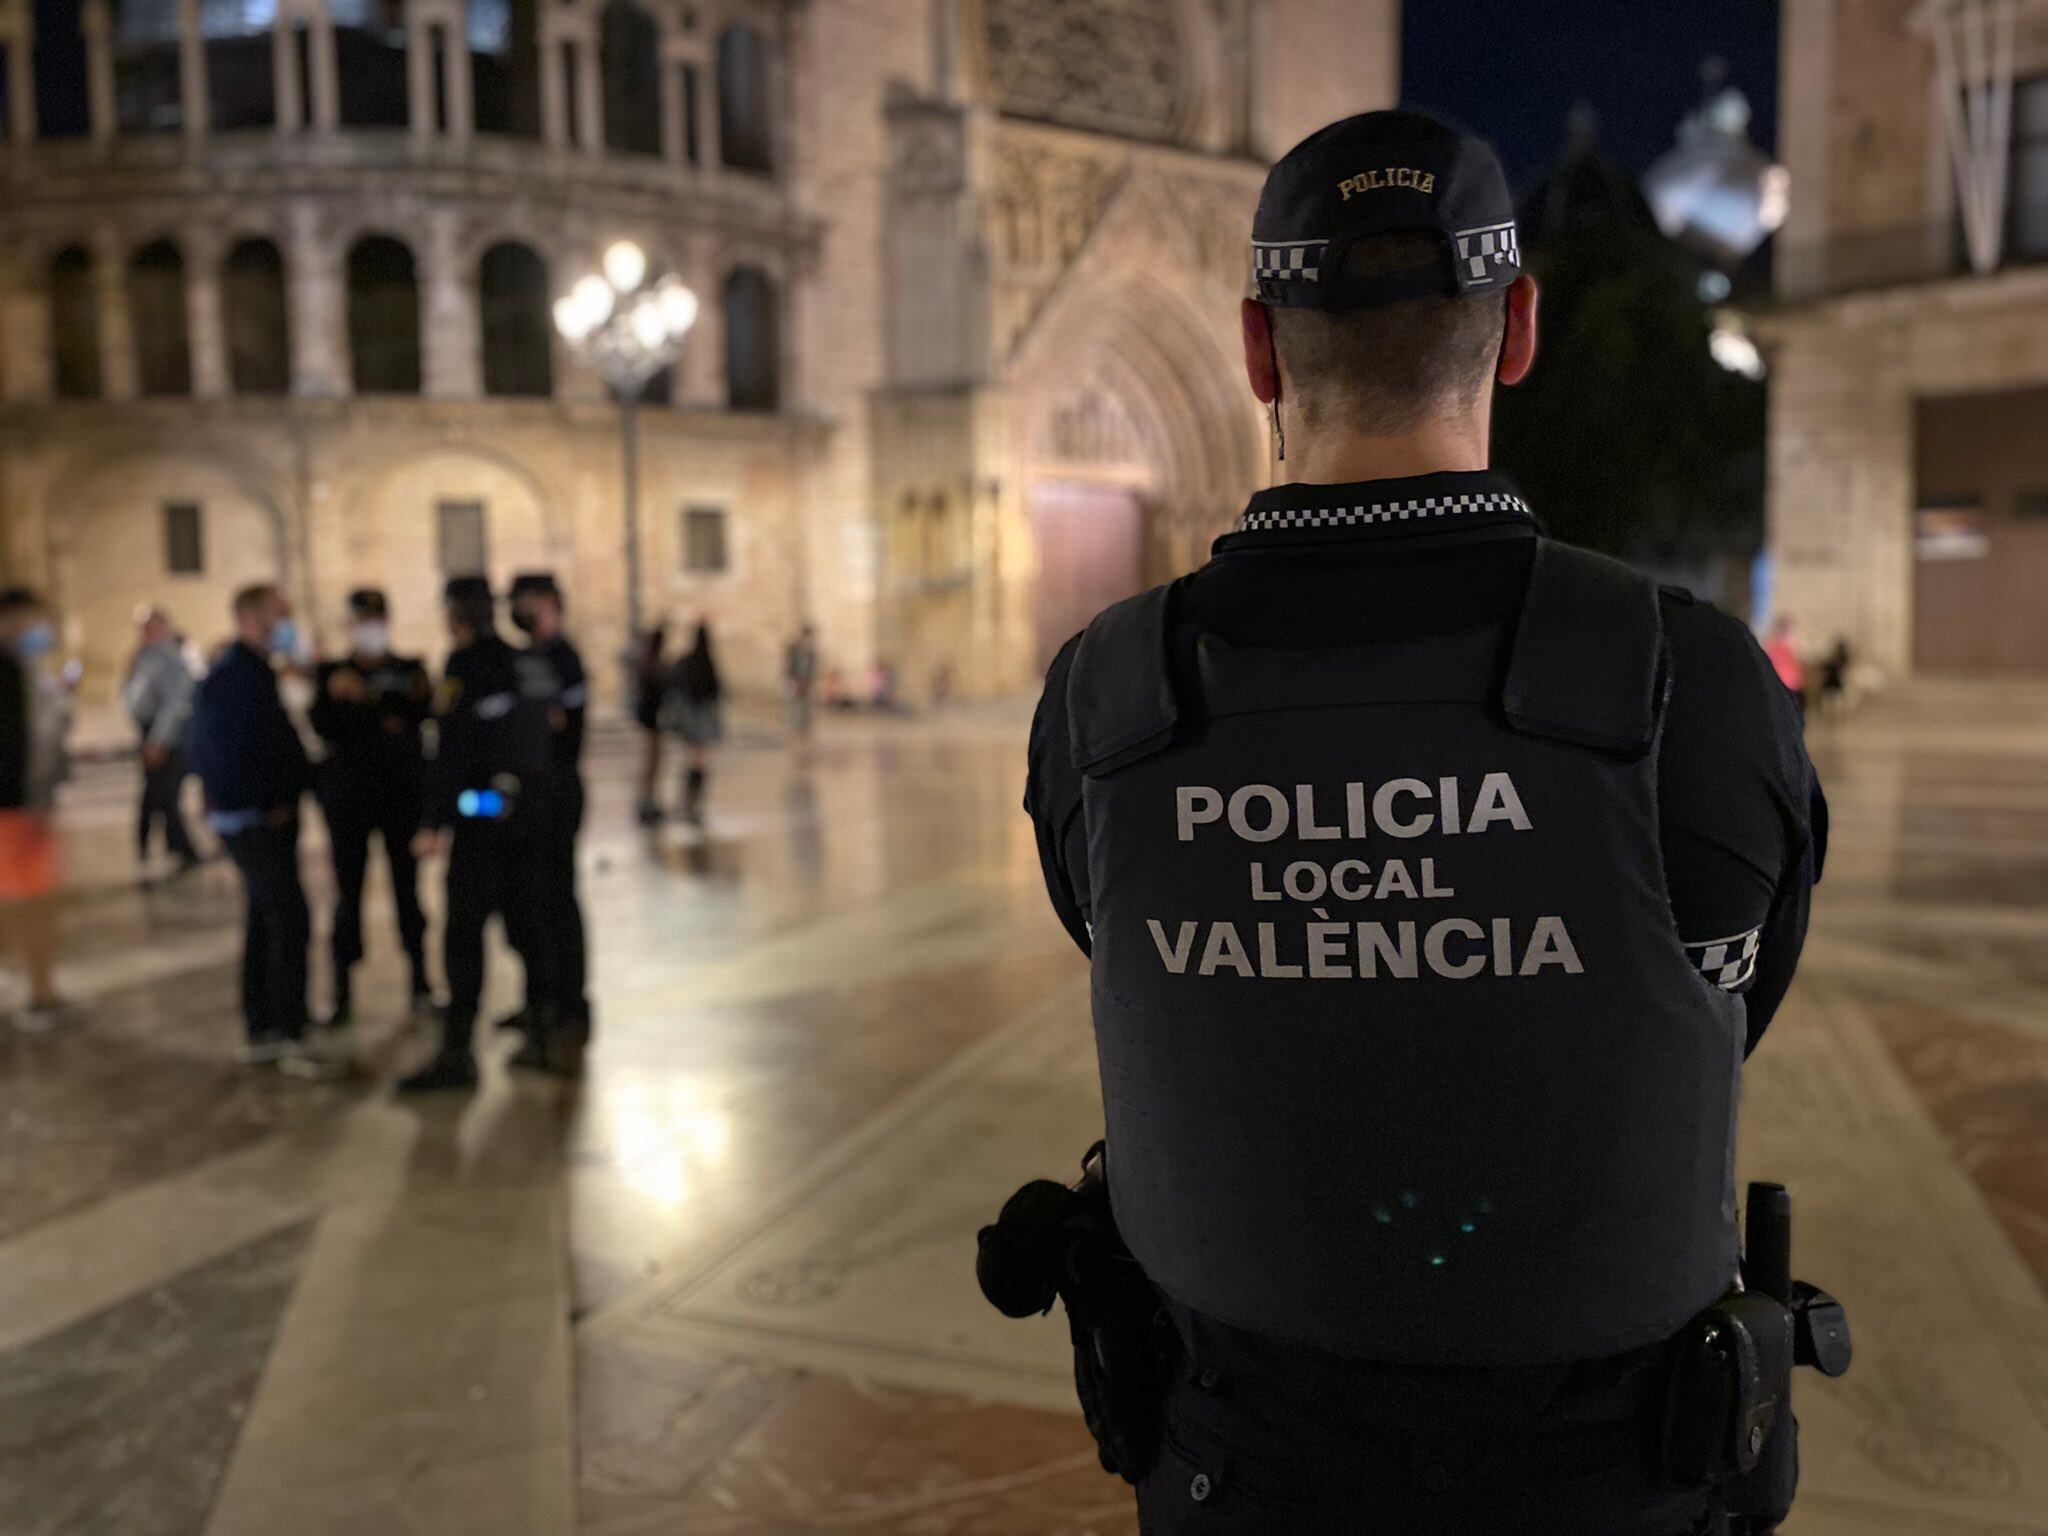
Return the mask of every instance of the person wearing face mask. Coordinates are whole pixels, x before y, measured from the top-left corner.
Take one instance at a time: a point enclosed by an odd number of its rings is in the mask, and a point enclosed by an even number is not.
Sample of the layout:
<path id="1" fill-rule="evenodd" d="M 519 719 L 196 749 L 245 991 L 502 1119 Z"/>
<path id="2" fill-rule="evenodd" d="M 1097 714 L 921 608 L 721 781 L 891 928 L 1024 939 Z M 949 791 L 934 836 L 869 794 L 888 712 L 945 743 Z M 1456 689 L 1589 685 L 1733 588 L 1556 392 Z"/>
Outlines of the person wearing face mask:
<path id="1" fill-rule="evenodd" d="M 68 701 L 45 665 L 57 637 L 48 616 L 33 593 L 17 588 L 0 592 L 0 911 L 10 948 L 18 955 L 26 977 L 29 998 L 14 1020 L 22 1033 L 43 1034 L 74 1020 L 77 1011 L 55 991 L 56 913 L 52 898 L 61 873 L 52 818 L 55 790 L 67 773 L 65 741 L 69 723 Z"/>
<path id="2" fill-rule="evenodd" d="M 417 866 L 409 845 L 419 825 L 424 767 L 421 727 L 431 707 L 432 684 L 421 661 L 391 652 L 386 598 L 383 591 L 366 587 L 349 595 L 349 653 L 319 666 L 308 719 L 329 753 L 319 776 L 318 795 L 328 827 L 337 892 L 331 935 L 333 1005 L 326 1026 L 345 1027 L 351 1020 L 351 975 L 364 953 L 361 920 L 362 894 L 373 836 L 382 843 L 391 878 L 399 935 L 410 964 L 412 1009 L 418 1015 L 432 1008 L 424 954 L 425 921 L 419 904 Z"/>
<path id="3" fill-rule="evenodd" d="M 579 772 L 589 687 L 580 655 L 563 631 L 563 598 L 551 572 L 526 572 L 515 577 L 509 594 L 513 624 L 528 637 L 528 655 L 546 664 L 559 691 L 551 713 L 551 768 L 548 793 L 541 808 L 538 937 L 551 950 L 543 967 L 528 963 L 528 976 L 544 974 L 551 978 L 551 995 L 542 1002 L 529 986 L 527 1006 L 499 1026 L 517 1029 L 525 1039 L 512 1064 L 573 1077 L 579 1070 L 590 1030 L 590 1009 L 586 993 L 586 936 L 576 888 L 576 848 L 584 812 L 584 786 Z"/>
<path id="4" fill-rule="evenodd" d="M 188 757 L 203 786 L 210 826 L 221 838 L 246 884 L 246 923 L 241 996 L 247 1035 L 242 1059 L 308 1077 L 331 1075 L 331 1065 L 305 1049 L 310 918 L 299 870 L 299 801 L 311 784 L 311 764 L 279 692 L 278 664 L 297 649 L 298 633 L 288 600 L 276 585 L 260 584 L 241 589 L 231 604 L 236 635 L 198 688 L 187 736 Z"/>

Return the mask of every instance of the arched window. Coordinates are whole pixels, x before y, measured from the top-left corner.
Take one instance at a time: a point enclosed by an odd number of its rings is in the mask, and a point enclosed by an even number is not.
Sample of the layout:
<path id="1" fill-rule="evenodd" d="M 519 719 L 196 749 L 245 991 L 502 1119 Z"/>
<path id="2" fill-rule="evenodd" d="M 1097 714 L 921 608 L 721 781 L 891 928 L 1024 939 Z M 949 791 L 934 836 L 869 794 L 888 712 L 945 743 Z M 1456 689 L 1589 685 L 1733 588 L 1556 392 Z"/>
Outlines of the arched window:
<path id="1" fill-rule="evenodd" d="M 209 120 L 214 130 L 271 127 L 277 120 L 273 34 L 276 18 L 276 0 L 200 0 L 200 25 L 205 44 Z"/>
<path id="2" fill-rule="evenodd" d="M 74 246 L 61 251 L 52 262 L 50 272 L 50 335 L 53 388 L 58 397 L 97 398 L 101 392 L 98 315 L 92 257 L 85 248 Z"/>
<path id="3" fill-rule="evenodd" d="M 406 128 L 409 121 L 406 28 L 402 0 L 328 0 L 335 36 L 339 120 L 344 126 Z"/>
<path id="4" fill-rule="evenodd" d="M 126 278 L 131 330 L 135 349 L 137 386 L 144 396 L 187 395 L 191 393 L 191 368 L 185 297 L 185 271 L 183 257 L 175 243 L 161 239 L 137 250 L 130 258 Z"/>
<path id="5" fill-rule="evenodd" d="M 735 269 L 725 284 L 724 303 L 726 369 L 729 408 L 736 411 L 774 411 L 780 407 L 780 349 L 777 295 L 773 281 L 757 267 L 745 266 Z"/>
<path id="6" fill-rule="evenodd" d="M 222 264 L 221 303 L 225 324 L 230 378 L 234 392 L 243 395 L 283 395 L 290 389 L 289 327 L 283 259 L 276 245 L 265 239 L 248 239 L 235 246 Z"/>
<path id="7" fill-rule="evenodd" d="M 347 316 L 354 390 L 358 393 L 416 394 L 421 390 L 422 374 L 419 298 L 413 256 L 403 242 L 384 236 L 365 236 L 350 250 L 347 260 L 348 303 Z"/>
<path id="8" fill-rule="evenodd" d="M 540 56 L 538 38 L 538 0 L 469 0 L 467 26 L 472 65 L 473 112 L 477 131 L 533 139 L 541 137 Z"/>
<path id="9" fill-rule="evenodd" d="M 552 327 L 548 272 L 544 260 L 528 246 L 503 242 L 490 248 L 482 258 L 479 276 L 485 393 L 495 395 L 547 396 L 552 393 Z"/>
<path id="10" fill-rule="evenodd" d="M 717 64 L 719 98 L 720 154 L 725 167 L 767 174 L 773 170 L 771 60 L 768 46 L 753 28 L 738 24 L 726 29 L 719 38 Z"/>
<path id="11" fill-rule="evenodd" d="M 122 134 L 142 134 L 179 131 L 184 119 L 180 77 L 179 0 L 115 0 L 114 11 L 113 59 L 117 123 Z"/>
<path id="12" fill-rule="evenodd" d="M 85 137 L 90 131 L 88 55 L 82 28 L 81 0 L 35 0 L 33 7 L 34 36 L 32 58 L 36 127 L 39 137 L 46 139 Z"/>
<path id="13" fill-rule="evenodd" d="M 602 12 L 600 27 L 600 64 L 602 79 L 605 147 L 619 153 L 650 155 L 661 154 L 661 37 L 655 20 L 631 0 L 610 0 Z"/>

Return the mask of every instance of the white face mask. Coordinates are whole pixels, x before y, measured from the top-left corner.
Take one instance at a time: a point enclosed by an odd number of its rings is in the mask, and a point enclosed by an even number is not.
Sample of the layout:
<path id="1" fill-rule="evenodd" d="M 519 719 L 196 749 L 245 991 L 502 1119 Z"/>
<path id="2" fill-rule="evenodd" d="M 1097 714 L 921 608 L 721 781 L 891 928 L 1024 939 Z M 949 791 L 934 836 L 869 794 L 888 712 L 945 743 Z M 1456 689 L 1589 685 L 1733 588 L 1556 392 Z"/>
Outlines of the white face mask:
<path id="1" fill-rule="evenodd" d="M 357 654 L 380 657 L 388 653 L 389 645 L 388 626 L 381 622 L 364 622 L 352 626 L 350 632 L 352 647 Z"/>

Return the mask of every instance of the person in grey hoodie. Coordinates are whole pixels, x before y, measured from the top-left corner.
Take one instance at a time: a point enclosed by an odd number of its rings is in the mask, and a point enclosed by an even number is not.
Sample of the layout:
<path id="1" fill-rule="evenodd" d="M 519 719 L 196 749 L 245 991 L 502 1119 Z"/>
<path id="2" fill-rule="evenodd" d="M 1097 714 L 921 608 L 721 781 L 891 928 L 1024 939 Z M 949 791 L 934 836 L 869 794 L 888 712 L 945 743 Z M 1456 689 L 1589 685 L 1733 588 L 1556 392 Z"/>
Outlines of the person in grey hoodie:
<path id="1" fill-rule="evenodd" d="M 169 617 L 161 608 L 147 607 L 139 616 L 140 642 L 123 689 L 123 701 L 142 736 L 143 781 L 138 820 L 138 856 L 144 864 L 148 859 L 153 827 L 161 821 L 165 846 L 177 862 L 176 874 L 187 873 L 201 862 L 179 802 L 188 769 L 184 743 L 196 683 Z"/>

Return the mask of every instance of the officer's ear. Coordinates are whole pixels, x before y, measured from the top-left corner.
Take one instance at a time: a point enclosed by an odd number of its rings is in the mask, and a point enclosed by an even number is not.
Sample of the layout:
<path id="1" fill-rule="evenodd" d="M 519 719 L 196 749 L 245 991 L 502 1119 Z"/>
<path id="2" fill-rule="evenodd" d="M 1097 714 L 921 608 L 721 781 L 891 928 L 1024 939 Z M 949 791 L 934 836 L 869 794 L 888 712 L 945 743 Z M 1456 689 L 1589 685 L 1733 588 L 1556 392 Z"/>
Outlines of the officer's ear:
<path id="1" fill-rule="evenodd" d="M 1246 372 L 1253 394 L 1261 404 L 1271 405 L 1278 396 L 1280 385 L 1273 339 L 1271 313 L 1263 303 L 1246 297 L 1241 304 L 1241 324 Z"/>
<path id="2" fill-rule="evenodd" d="M 1511 285 L 1506 294 L 1506 316 L 1503 337 L 1496 366 L 1496 376 L 1501 385 L 1512 386 L 1522 381 L 1533 367 L 1537 350 L 1538 287 L 1533 277 L 1523 272 Z"/>

